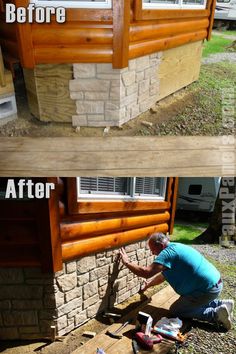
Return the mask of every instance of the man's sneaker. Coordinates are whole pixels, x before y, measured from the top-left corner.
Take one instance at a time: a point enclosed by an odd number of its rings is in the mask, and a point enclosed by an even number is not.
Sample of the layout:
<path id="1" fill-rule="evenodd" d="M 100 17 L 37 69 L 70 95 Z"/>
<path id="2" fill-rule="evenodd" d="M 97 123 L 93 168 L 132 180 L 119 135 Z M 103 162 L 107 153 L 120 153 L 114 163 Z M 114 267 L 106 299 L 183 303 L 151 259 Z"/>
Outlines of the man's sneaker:
<path id="1" fill-rule="evenodd" d="M 222 305 L 226 305 L 227 308 L 230 315 L 230 318 L 232 322 L 233 320 L 233 316 L 234 304 L 234 300 L 232 299 L 224 299 L 226 300 L 222 300 Z"/>
<path id="2" fill-rule="evenodd" d="M 224 304 L 223 304 L 218 307 L 217 307 L 215 311 L 216 313 L 216 320 L 218 324 L 222 324 L 223 326 L 226 330 L 230 330 L 231 328 L 231 322 L 230 315 L 228 311 L 227 306 Z"/>

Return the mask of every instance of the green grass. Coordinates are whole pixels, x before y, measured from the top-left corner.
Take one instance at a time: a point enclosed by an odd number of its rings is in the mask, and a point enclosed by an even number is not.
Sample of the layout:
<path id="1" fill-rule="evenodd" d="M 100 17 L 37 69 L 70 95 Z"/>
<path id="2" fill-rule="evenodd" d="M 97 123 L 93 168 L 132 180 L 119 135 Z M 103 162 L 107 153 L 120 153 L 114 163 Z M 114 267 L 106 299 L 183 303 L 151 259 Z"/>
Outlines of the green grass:
<path id="1" fill-rule="evenodd" d="M 221 33 L 225 35 L 229 35 L 236 36 L 236 30 L 225 30 L 223 31 L 218 31 Z"/>
<path id="2" fill-rule="evenodd" d="M 171 241 L 184 243 L 187 244 L 192 244 L 194 239 L 199 235 L 202 233 L 201 228 L 205 227 L 206 229 L 207 225 L 203 224 L 187 225 L 178 224 L 176 223 L 174 227 L 173 235 L 171 235 Z"/>
<path id="3" fill-rule="evenodd" d="M 213 35 L 210 41 L 209 42 L 205 41 L 203 48 L 203 57 L 206 57 L 212 54 L 226 52 L 228 51 L 227 47 L 230 46 L 233 41 L 233 40 L 222 38 L 221 36 Z"/>

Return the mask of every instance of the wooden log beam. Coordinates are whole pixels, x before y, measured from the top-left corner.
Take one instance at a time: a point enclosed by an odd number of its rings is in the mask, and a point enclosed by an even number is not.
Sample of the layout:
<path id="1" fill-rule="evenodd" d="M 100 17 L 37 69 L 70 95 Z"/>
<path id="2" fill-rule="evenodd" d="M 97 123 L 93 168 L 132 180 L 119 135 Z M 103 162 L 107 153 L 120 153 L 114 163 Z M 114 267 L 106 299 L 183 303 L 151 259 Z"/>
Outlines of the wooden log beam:
<path id="1" fill-rule="evenodd" d="M 127 244 L 148 238 L 152 233 L 157 232 L 161 232 L 165 233 L 168 232 L 168 224 L 166 223 L 164 224 L 151 226 L 134 230 L 127 231 L 113 234 L 106 235 L 101 237 L 94 238 L 94 237 L 74 242 L 62 243 L 62 255 L 63 261 L 66 261 L 86 256 L 93 253 L 111 249 L 120 247 Z"/>
<path id="2" fill-rule="evenodd" d="M 139 42 L 131 44 L 130 48 L 129 57 L 131 59 L 142 56 L 150 54 L 154 52 L 156 52 L 172 48 L 189 43 L 205 39 L 207 35 L 207 31 L 205 30 L 201 30 L 199 31 L 193 32 L 165 38 L 154 40 L 147 41 L 143 42 Z"/>
<path id="3" fill-rule="evenodd" d="M 31 69 L 34 68 L 35 64 L 34 51 L 32 40 L 32 35 L 31 24 L 26 22 L 27 23 L 24 23 L 16 24 L 16 30 L 17 38 L 19 53 L 20 60 L 23 67 Z M 24 7 L 26 8 L 28 6 L 29 0 L 15 0 L 15 3 L 16 7 Z"/>
<path id="4" fill-rule="evenodd" d="M 1 49 L 1 46 L 0 48 L 0 85 L 1 87 L 5 87 L 6 85 L 6 81 L 5 72 L 3 60 Z"/>
<path id="5" fill-rule="evenodd" d="M 57 63 L 112 63 L 112 47 L 108 45 L 98 46 L 100 45 L 87 46 L 89 45 L 81 45 L 77 47 L 73 46 L 69 47 L 65 46 L 63 49 L 58 46 L 54 46 L 49 48 L 45 47 L 37 46 L 35 48 L 35 60 L 36 64 Z"/>
<path id="6" fill-rule="evenodd" d="M 208 0 L 207 4 L 207 8 L 210 13 L 209 23 L 207 39 L 209 41 L 211 39 L 211 35 L 214 21 L 214 17 L 216 5 L 216 0 Z"/>
<path id="7" fill-rule="evenodd" d="M 33 26 L 33 30 L 32 37 L 33 43 L 36 47 L 41 45 L 42 46 L 53 45 L 51 46 L 64 45 L 69 46 L 78 45 L 82 45 L 86 44 L 89 46 L 96 44 L 102 45 L 107 44 L 111 46 L 113 42 L 113 38 L 112 26 L 107 27 L 109 28 L 91 26 L 90 23 L 82 27 L 78 21 L 77 23 L 72 25 L 69 22 L 66 27 L 64 25 L 63 27 L 49 24 L 50 25 L 43 25 Z"/>
<path id="8" fill-rule="evenodd" d="M 130 42 L 136 42 L 144 40 L 157 38 L 159 39 L 165 37 L 165 38 L 173 35 L 182 34 L 189 32 L 198 31 L 203 29 L 207 29 L 209 25 L 209 21 L 207 17 L 199 20 L 187 20 L 180 22 L 175 22 L 169 23 L 169 22 L 158 24 L 160 23 L 141 22 L 143 23 L 133 23 L 130 28 Z"/>
<path id="9" fill-rule="evenodd" d="M 98 220 L 94 221 L 75 223 L 61 224 L 60 228 L 61 232 L 61 237 L 63 242 L 65 241 L 82 239 L 89 236 L 91 237 L 96 236 L 103 234 L 111 233 L 121 231 L 132 229 L 137 229 L 141 227 L 160 224 L 166 222 L 170 219 L 170 215 L 168 211 L 158 214 L 145 215 L 143 216 L 125 217 L 113 219 Z"/>
<path id="10" fill-rule="evenodd" d="M 113 57 L 112 61 L 113 65 L 113 68 L 123 68 L 128 66 L 129 39 L 130 14 L 130 0 L 113 0 Z"/>

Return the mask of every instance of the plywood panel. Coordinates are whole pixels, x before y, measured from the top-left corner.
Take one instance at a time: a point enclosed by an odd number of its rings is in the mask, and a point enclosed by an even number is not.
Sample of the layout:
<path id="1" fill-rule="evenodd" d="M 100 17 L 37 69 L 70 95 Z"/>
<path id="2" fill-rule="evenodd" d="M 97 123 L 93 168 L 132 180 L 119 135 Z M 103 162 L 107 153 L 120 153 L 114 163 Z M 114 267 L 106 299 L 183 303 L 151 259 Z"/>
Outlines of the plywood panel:
<path id="1" fill-rule="evenodd" d="M 234 174 L 236 170 L 235 150 L 233 137 L 211 137 L 207 136 L 185 137 L 179 136 L 167 137 L 161 137 L 97 138 L 42 138 L 38 139 L 32 138 L 0 138 L 0 176 L 58 176 L 92 176 L 96 175 L 103 176 L 166 176 L 170 175 L 181 176 L 223 176 L 229 176 Z"/>
<path id="2" fill-rule="evenodd" d="M 25 70 L 24 73 L 30 109 L 33 114 L 42 121 L 67 122 L 71 122 L 72 115 L 76 113 L 75 101 L 71 100 L 69 94 L 69 80 L 72 79 L 72 65 L 66 64 L 52 65 L 49 64 L 45 65 L 39 65 L 33 70 Z"/>
<path id="3" fill-rule="evenodd" d="M 199 76 L 202 50 L 202 40 L 194 43 L 190 43 L 180 47 L 167 50 L 163 52 L 159 69 L 160 88 L 159 91 L 158 100 L 159 100 L 184 87 L 197 80 Z"/>

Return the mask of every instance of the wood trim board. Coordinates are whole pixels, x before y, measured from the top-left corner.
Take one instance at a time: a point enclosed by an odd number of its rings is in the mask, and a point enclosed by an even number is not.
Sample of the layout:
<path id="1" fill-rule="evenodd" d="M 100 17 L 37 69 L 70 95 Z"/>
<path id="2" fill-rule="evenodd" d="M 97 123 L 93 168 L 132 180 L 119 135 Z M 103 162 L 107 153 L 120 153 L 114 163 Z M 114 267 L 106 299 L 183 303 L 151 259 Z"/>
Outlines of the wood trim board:
<path id="1" fill-rule="evenodd" d="M 174 176 L 233 176 L 236 170 L 235 141 L 233 136 L 215 137 L 202 136 L 188 137 L 178 136 L 174 137 L 151 137 L 73 138 L 0 138 L 0 176 L 20 176 L 29 177 L 37 176 L 50 177 L 61 176 L 65 177 L 84 176 L 157 176 L 161 177 Z"/>

